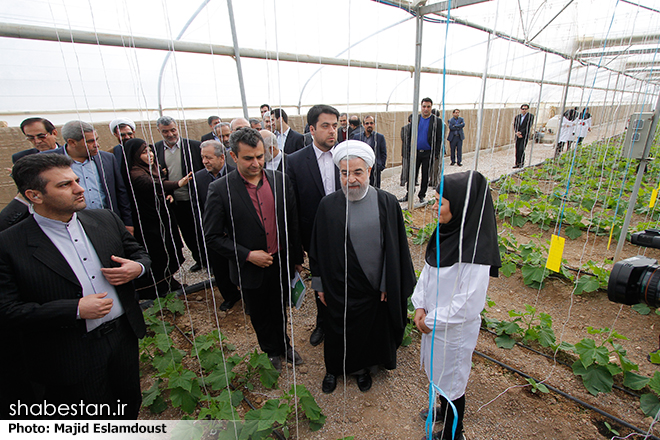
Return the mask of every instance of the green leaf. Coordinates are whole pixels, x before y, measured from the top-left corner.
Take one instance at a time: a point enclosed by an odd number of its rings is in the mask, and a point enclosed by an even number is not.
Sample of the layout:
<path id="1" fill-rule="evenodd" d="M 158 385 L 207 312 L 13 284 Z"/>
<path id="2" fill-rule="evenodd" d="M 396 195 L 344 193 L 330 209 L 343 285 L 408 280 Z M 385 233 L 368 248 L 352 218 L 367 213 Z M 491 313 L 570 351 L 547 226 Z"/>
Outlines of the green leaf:
<path id="1" fill-rule="evenodd" d="M 497 327 L 497 334 L 500 335 L 504 334 L 511 335 L 517 334 L 521 332 L 520 326 L 515 322 L 504 321 L 500 321 Z"/>
<path id="2" fill-rule="evenodd" d="M 516 344 L 516 340 L 505 334 L 497 337 L 496 336 L 495 340 L 497 347 L 501 348 L 510 349 Z"/>
<path id="3" fill-rule="evenodd" d="M 260 383 L 261 382 L 263 386 L 269 389 L 273 388 L 277 383 L 280 374 L 270 363 L 268 367 L 262 367 L 259 372 Z"/>
<path id="4" fill-rule="evenodd" d="M 566 228 L 565 231 L 566 236 L 572 240 L 574 240 L 578 238 L 582 235 L 582 231 L 579 227 L 573 226 L 571 225 Z"/>
<path id="5" fill-rule="evenodd" d="M 170 390 L 170 397 L 173 407 L 180 407 L 185 413 L 191 414 L 194 412 L 197 405 L 198 399 L 201 395 L 201 391 L 198 383 L 195 379 L 191 387 L 191 391 L 189 391 L 180 387 L 174 388 Z"/>
<path id="6" fill-rule="evenodd" d="M 618 436 L 620 435 L 619 432 L 612 428 L 612 427 L 609 423 L 605 421 L 604 423 L 608 430 L 616 436 Z"/>
<path id="7" fill-rule="evenodd" d="M 606 347 L 601 346 L 597 346 L 594 340 L 587 338 L 585 338 L 575 345 L 581 361 L 585 368 L 590 366 L 594 362 L 604 366 L 609 363 L 609 352 Z"/>
<path id="8" fill-rule="evenodd" d="M 656 395 L 648 393 L 641 396 L 640 401 L 640 407 L 646 416 L 655 418 L 657 414 L 660 409 L 660 401 Z"/>
<path id="9" fill-rule="evenodd" d="M 523 277 L 524 283 L 528 286 L 537 289 L 543 287 L 544 281 L 548 274 L 548 271 L 543 267 L 527 265 L 524 265 L 521 270 Z"/>
<path id="10" fill-rule="evenodd" d="M 527 223 L 528 219 L 525 217 L 521 215 L 513 215 L 511 219 L 511 224 L 515 227 L 521 228 L 522 227 Z"/>
<path id="11" fill-rule="evenodd" d="M 660 394 L 660 372 L 656 371 L 654 374 L 653 378 L 649 381 L 649 384 L 648 384 L 652 391 L 653 391 L 657 394 Z"/>
<path id="12" fill-rule="evenodd" d="M 587 389 L 592 395 L 597 396 L 599 392 L 607 393 L 612 391 L 613 379 L 611 374 L 607 368 L 603 366 L 593 364 L 585 368 L 581 361 L 575 361 L 572 366 L 574 374 L 581 376 L 584 384 Z"/>
<path id="13" fill-rule="evenodd" d="M 148 390 L 142 393 L 142 406 L 147 407 L 151 406 L 154 402 L 159 395 L 160 397 L 161 391 L 159 387 L 162 381 L 159 379 L 154 382 L 154 383 Z"/>
<path id="14" fill-rule="evenodd" d="M 650 378 L 638 374 L 630 371 L 624 372 L 624 378 L 623 385 L 633 390 L 640 390 L 646 386 L 649 382 Z"/>
<path id="15" fill-rule="evenodd" d="M 171 436 L 172 440 L 199 440 L 202 438 L 204 431 L 204 425 L 196 421 L 190 420 L 181 420 L 176 424 L 172 430 Z"/>
<path id="16" fill-rule="evenodd" d="M 188 391 L 191 391 L 194 382 L 197 377 L 195 373 L 189 370 L 183 370 L 182 372 L 173 374 L 168 376 L 169 381 L 168 386 L 170 389 L 178 387 L 182 388 Z"/>
<path id="17" fill-rule="evenodd" d="M 575 347 L 574 345 L 564 341 L 562 341 L 559 345 L 558 349 L 565 351 L 577 352 Z"/>
<path id="18" fill-rule="evenodd" d="M 150 411 L 155 414 L 159 414 L 165 411 L 169 407 L 162 395 L 158 395 L 155 399 L 153 403 L 149 407 Z"/>
<path id="19" fill-rule="evenodd" d="M 502 263 L 502 267 L 500 269 L 502 273 L 505 277 L 509 277 L 514 274 L 517 268 L 517 266 L 514 262 L 510 261 L 508 262 L 504 262 Z"/>
<path id="20" fill-rule="evenodd" d="M 162 334 L 157 334 L 154 339 L 154 342 L 157 348 L 163 352 L 167 352 L 171 347 L 173 344 L 171 339 L 167 334 L 161 333 Z"/>
<path id="21" fill-rule="evenodd" d="M 200 362 L 203 369 L 208 371 L 213 370 L 219 368 L 224 368 L 225 363 L 223 358 L 222 353 L 219 349 L 211 349 L 209 350 L 205 350 L 199 353 Z"/>
<path id="22" fill-rule="evenodd" d="M 206 383 L 210 384 L 213 390 L 215 391 L 227 388 L 231 381 L 236 377 L 236 373 L 232 370 L 228 368 L 230 363 L 227 363 L 227 371 L 222 365 L 212 371 L 210 375 L 205 378 Z"/>
<path id="23" fill-rule="evenodd" d="M 592 292 L 599 289 L 600 285 L 599 280 L 595 277 L 587 275 L 581 275 L 577 282 L 574 293 L 575 295 L 579 295 L 585 292 Z"/>
<path id="24" fill-rule="evenodd" d="M 185 313 L 185 306 L 184 302 L 180 299 L 176 298 L 177 299 L 172 299 L 167 302 L 167 308 L 170 312 L 174 313 L 178 313 L 182 315 Z"/>
<path id="25" fill-rule="evenodd" d="M 639 314 L 644 315 L 648 315 L 651 311 L 651 310 L 648 305 L 647 305 L 643 303 L 639 303 L 631 306 L 631 308 L 639 313 Z"/>
<path id="26" fill-rule="evenodd" d="M 160 373 L 164 373 L 169 367 L 173 367 L 179 365 L 185 353 L 182 350 L 172 347 L 170 349 L 162 354 L 162 356 L 154 356 L 153 365 Z"/>
<path id="27" fill-rule="evenodd" d="M 538 329 L 538 342 L 544 347 L 549 347 L 555 345 L 556 339 L 554 332 L 551 328 L 542 327 Z"/>
<path id="28" fill-rule="evenodd" d="M 271 426 L 275 423 L 284 424 L 292 408 L 285 403 L 280 403 L 278 399 L 272 399 L 267 401 L 261 409 L 250 411 L 246 413 L 245 418 L 246 421 L 251 420 L 257 420 L 261 423 L 264 422 Z"/>
<path id="29" fill-rule="evenodd" d="M 660 350 L 656 350 L 656 351 L 650 353 L 650 361 L 654 364 L 660 364 Z"/>

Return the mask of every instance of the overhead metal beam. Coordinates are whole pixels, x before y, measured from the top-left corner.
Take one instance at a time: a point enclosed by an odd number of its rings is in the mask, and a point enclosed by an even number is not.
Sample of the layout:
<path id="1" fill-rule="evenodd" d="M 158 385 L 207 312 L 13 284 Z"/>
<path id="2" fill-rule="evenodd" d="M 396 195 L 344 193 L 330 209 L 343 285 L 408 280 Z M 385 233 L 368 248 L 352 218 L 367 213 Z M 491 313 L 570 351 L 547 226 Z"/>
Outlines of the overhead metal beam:
<path id="1" fill-rule="evenodd" d="M 623 46 L 642 43 L 643 44 L 653 44 L 655 39 L 656 40 L 660 39 L 660 33 L 655 34 L 637 35 L 626 37 L 601 39 L 591 38 L 585 38 L 578 40 L 578 50 L 592 49 L 604 46 L 610 47 Z"/>
<path id="2" fill-rule="evenodd" d="M 654 54 L 654 53 L 658 52 L 658 48 L 646 48 L 642 49 L 620 49 L 606 50 L 595 52 L 591 52 L 587 53 L 583 52 L 577 52 L 576 57 L 585 59 L 586 58 L 591 58 L 610 57 L 624 55 Z"/>
<path id="3" fill-rule="evenodd" d="M 222 45 L 133 36 L 49 27 L 0 23 L 0 37 L 25 39 L 118 47 L 146 49 L 215 55 L 235 57 L 235 47 Z M 328 65 L 386 70 L 412 73 L 416 70 L 414 65 L 406 65 L 330 57 L 263 50 L 258 49 L 240 48 L 239 53 L 242 58 L 262 59 L 271 61 L 275 59 L 282 61 L 320 65 Z M 421 67 L 420 72 L 425 73 L 478 78 L 482 78 L 484 72 L 478 72 L 427 67 Z M 539 79 L 488 73 L 487 78 L 494 79 L 539 84 Z M 565 86 L 563 81 L 543 81 L 545 85 Z M 571 87 L 584 87 L 579 84 L 570 84 Z M 594 90 L 607 90 L 602 87 L 593 87 Z"/>
<path id="4" fill-rule="evenodd" d="M 625 67 L 626 70 L 633 67 L 654 66 L 652 65 L 659 66 L 660 68 L 660 61 L 656 60 L 646 60 L 642 61 L 630 61 L 626 62 Z"/>
<path id="5" fill-rule="evenodd" d="M 449 7 L 450 1 L 443 1 L 420 7 L 418 11 L 421 15 L 425 15 L 430 14 L 446 11 Z M 461 7 L 485 2 L 490 0 L 452 0 L 451 3 L 451 10 Z"/>

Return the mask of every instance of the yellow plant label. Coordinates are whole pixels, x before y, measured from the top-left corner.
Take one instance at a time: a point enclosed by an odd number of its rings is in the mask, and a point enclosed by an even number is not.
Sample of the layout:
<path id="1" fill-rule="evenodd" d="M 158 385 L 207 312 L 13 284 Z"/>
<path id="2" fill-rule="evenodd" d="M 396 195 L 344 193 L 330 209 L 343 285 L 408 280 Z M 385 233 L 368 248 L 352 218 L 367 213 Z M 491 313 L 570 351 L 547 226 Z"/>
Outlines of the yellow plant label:
<path id="1" fill-rule="evenodd" d="M 553 234 L 551 238 L 551 242 L 546 268 L 555 272 L 559 272 L 560 270 L 563 254 L 565 243 L 565 239 Z"/>
<path id="2" fill-rule="evenodd" d="M 655 204 L 658 193 L 658 189 L 657 188 L 653 190 L 652 193 L 650 200 L 649 208 L 653 208 Z"/>

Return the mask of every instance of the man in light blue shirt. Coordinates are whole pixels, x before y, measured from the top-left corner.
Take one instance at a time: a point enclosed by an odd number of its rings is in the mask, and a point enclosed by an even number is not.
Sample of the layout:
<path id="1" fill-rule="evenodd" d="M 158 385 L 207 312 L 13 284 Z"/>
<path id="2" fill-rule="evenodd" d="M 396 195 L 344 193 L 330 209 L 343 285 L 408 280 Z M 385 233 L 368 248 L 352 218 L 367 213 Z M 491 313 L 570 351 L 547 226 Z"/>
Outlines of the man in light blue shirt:
<path id="1" fill-rule="evenodd" d="M 87 418 L 92 417 L 128 419 L 136 419 L 141 404 L 138 339 L 144 336 L 146 328 L 131 281 L 148 271 L 151 262 L 147 253 L 128 232 L 118 216 L 106 209 L 86 210 L 85 191 L 79 183 L 81 179 L 71 169 L 71 159 L 63 154 L 37 154 L 21 158 L 14 166 L 12 175 L 20 192 L 31 204 L 33 215 L 15 226 L 0 233 L 0 325 L 17 338 L 18 344 L 15 362 L 8 377 L 17 377 L 24 371 L 26 379 L 14 402 L 30 395 L 28 390 L 37 390 L 36 402 L 52 404 L 57 408 L 77 406 L 76 412 L 56 413 L 55 417 Z M 15 417 L 24 418 L 33 415 L 21 413 Z M 92 413 L 102 407 L 107 409 Z"/>

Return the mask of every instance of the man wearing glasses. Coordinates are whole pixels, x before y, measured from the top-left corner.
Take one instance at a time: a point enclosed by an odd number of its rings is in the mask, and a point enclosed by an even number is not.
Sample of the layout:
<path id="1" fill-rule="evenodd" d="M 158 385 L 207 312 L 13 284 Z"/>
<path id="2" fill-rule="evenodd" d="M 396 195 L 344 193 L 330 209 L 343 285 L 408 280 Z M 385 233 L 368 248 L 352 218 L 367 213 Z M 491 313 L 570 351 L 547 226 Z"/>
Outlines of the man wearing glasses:
<path id="1" fill-rule="evenodd" d="M 14 163 L 19 159 L 26 155 L 33 154 L 44 151 L 52 150 L 60 146 L 57 142 L 57 131 L 52 123 L 47 119 L 36 117 L 26 119 L 19 125 L 27 140 L 33 144 L 34 148 L 29 149 L 18 152 L 12 155 L 12 163 Z"/>

